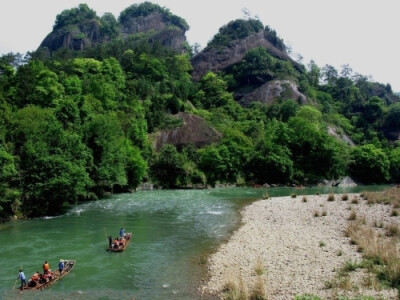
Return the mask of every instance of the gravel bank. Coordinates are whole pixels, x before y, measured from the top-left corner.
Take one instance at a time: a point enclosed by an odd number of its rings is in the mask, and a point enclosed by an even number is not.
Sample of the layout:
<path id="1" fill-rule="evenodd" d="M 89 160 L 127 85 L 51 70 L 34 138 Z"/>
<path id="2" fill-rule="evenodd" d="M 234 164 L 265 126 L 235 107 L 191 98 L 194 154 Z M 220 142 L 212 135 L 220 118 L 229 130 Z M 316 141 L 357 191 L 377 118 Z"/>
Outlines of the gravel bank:
<path id="1" fill-rule="evenodd" d="M 310 294 L 316 295 L 324 299 L 335 299 L 335 295 L 347 295 L 353 297 L 359 295 L 366 295 L 388 299 L 397 299 L 397 290 L 384 290 L 378 291 L 366 288 L 356 279 L 366 282 L 362 278 L 366 276 L 362 270 L 353 273 L 352 284 L 359 288 L 350 290 L 326 289 L 326 282 L 331 282 L 337 275 L 337 270 L 350 260 L 354 261 L 361 260 L 361 255 L 344 234 L 347 226 L 349 215 L 353 209 L 358 218 L 365 216 L 367 222 L 382 222 L 386 224 L 393 222 L 400 224 L 399 217 L 391 217 L 392 208 L 387 205 L 376 205 L 370 206 L 356 194 L 348 194 L 349 198 L 346 202 L 342 200 L 342 195 L 336 194 L 334 201 L 328 201 L 328 195 L 306 195 L 307 202 L 303 202 L 303 196 L 293 197 L 276 197 L 255 202 L 245 208 L 242 212 L 242 225 L 232 236 L 228 242 L 220 247 L 217 252 L 210 256 L 208 263 L 209 280 L 201 289 L 203 293 L 219 295 L 227 283 L 231 282 L 239 286 L 241 282 L 249 294 L 260 276 L 264 282 L 268 300 L 281 300 L 294 299 L 295 295 Z M 260 267 L 266 271 L 261 275 L 256 274 Z M 351 204 L 355 197 L 359 199 L 358 204 Z"/>

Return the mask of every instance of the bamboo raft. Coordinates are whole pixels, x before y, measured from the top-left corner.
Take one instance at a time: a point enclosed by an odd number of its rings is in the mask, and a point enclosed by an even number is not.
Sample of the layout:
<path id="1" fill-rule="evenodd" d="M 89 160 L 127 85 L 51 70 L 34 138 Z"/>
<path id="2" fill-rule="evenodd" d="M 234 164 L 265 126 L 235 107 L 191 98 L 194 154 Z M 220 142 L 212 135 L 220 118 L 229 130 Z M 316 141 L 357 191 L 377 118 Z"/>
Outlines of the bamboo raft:
<path id="1" fill-rule="evenodd" d="M 30 286 L 29 283 L 22 289 L 25 290 L 41 290 L 47 288 L 51 286 L 60 279 L 68 275 L 72 270 L 75 265 L 76 261 L 74 260 L 65 260 L 64 263 L 64 268 L 60 275 L 60 273 L 58 269 L 54 272 L 54 276 L 48 281 L 43 281 L 39 280 L 37 284 L 33 286 Z"/>
<path id="2" fill-rule="evenodd" d="M 122 245 L 119 245 L 118 248 L 114 248 L 112 243 L 111 247 L 109 247 L 108 246 L 107 251 L 114 252 L 122 252 L 126 249 L 130 242 L 132 237 L 132 233 L 127 233 L 124 235 L 125 241 L 126 242 Z"/>

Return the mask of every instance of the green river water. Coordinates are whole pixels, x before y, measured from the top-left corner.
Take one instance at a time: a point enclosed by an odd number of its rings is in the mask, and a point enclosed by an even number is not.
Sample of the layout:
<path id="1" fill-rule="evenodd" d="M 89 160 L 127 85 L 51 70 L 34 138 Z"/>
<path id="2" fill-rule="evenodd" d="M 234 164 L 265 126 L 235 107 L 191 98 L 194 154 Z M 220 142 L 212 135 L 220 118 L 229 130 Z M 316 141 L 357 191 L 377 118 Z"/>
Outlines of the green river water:
<path id="1" fill-rule="evenodd" d="M 244 205 L 260 198 L 267 193 L 272 197 L 279 196 L 323 193 L 357 192 L 368 190 L 383 190 L 384 186 L 359 186 L 352 188 L 315 187 L 298 190 L 291 188 L 222 188 L 199 190 L 162 190 L 140 191 L 135 193 L 114 195 L 97 201 L 77 205 L 61 216 L 10 222 L 0 225 L 0 299 L 159 299 L 203 299 L 197 292 L 198 287 L 205 276 L 205 258 L 217 248 L 219 244 L 226 240 L 239 223 L 239 210 Z M 22 293 L 18 292 L 19 281 L 15 284 L 19 268 L 22 267 L 28 279 L 36 271 L 42 271 L 42 265 L 45 259 L 50 263 L 50 267 L 55 270 L 60 259 L 72 259 L 77 261 L 73 271 L 48 289 L 41 291 L 26 291 Z M 133 239 L 124 253 L 111 253 L 106 251 L 107 245 L 106 233 L 117 236 L 121 227 L 133 233 Z"/>

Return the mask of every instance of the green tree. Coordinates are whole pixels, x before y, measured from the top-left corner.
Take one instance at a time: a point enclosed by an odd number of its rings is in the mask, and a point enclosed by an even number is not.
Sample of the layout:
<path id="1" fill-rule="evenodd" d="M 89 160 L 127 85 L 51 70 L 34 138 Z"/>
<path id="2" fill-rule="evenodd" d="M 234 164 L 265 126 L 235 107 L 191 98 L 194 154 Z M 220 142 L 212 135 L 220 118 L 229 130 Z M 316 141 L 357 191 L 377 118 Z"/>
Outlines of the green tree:
<path id="1" fill-rule="evenodd" d="M 227 85 L 225 81 L 221 79 L 215 74 L 211 72 L 209 72 L 201 78 L 200 83 L 200 88 L 199 92 L 195 96 L 196 100 L 206 109 L 217 108 L 226 105 L 229 101 L 233 99 L 232 95 L 227 91 Z"/>
<path id="2" fill-rule="evenodd" d="M 96 194 L 101 195 L 106 190 L 110 190 L 115 185 L 126 186 L 128 182 L 125 166 L 126 155 L 126 151 L 122 151 L 123 147 L 125 145 L 125 138 L 119 121 L 114 113 L 110 113 L 104 114 L 93 115 L 89 121 L 85 125 L 84 139 L 86 144 L 91 149 L 93 160 L 93 168 L 90 173 L 91 178 L 93 179 L 97 187 Z"/>
<path id="3" fill-rule="evenodd" d="M 387 182 L 390 178 L 389 170 L 390 164 L 388 157 L 382 149 L 378 148 L 371 144 L 365 144 L 367 145 L 357 146 L 352 148 L 350 156 L 349 169 L 350 175 L 364 183 L 382 183 Z"/>
<path id="4" fill-rule="evenodd" d="M 370 123 L 374 123 L 382 119 L 384 112 L 384 104 L 383 100 L 376 96 L 372 96 L 374 97 L 369 98 L 366 103 L 364 107 L 365 111 L 364 114 L 364 118 Z"/>
<path id="5" fill-rule="evenodd" d="M 291 182 L 293 174 L 293 163 L 290 157 L 290 152 L 288 148 L 265 141 L 259 145 L 251 155 L 245 166 L 246 174 L 247 178 L 251 181 L 258 184 L 271 183 L 287 183 Z"/>
<path id="6" fill-rule="evenodd" d="M 61 14 L 57 14 L 55 23 L 53 27 L 53 30 L 59 29 L 65 26 L 77 24 L 85 20 L 98 19 L 94 10 L 90 9 L 87 4 L 80 4 L 78 7 L 67 10 L 64 10 Z"/>
<path id="7" fill-rule="evenodd" d="M 214 146 L 209 146 L 204 148 L 203 148 L 198 151 L 199 155 L 199 167 L 205 174 L 207 179 L 207 183 L 214 185 L 218 181 L 225 177 L 227 167 L 225 163 L 225 160 L 222 154 L 226 148 L 221 150 L 221 149 Z"/>
<path id="8" fill-rule="evenodd" d="M 21 208 L 27 216 L 38 216 L 48 214 L 53 215 L 58 213 L 64 203 L 75 203 L 78 199 L 86 197 L 88 189 L 92 183 L 86 170 L 90 167 L 91 158 L 87 149 L 76 134 L 65 132 L 51 110 L 33 106 L 29 106 L 18 111 L 15 116 L 12 136 L 18 140 L 15 144 L 16 154 L 20 159 L 19 172 L 23 200 Z"/>
<path id="9" fill-rule="evenodd" d="M 174 188 L 178 186 L 181 181 L 182 177 L 185 176 L 184 164 L 185 162 L 184 156 L 179 153 L 173 145 L 169 144 L 165 144 L 162 148 L 160 152 L 156 156 L 154 160 L 150 165 L 150 175 L 158 184 L 167 188 Z"/>
<path id="10" fill-rule="evenodd" d="M 264 47 L 258 47 L 248 51 L 242 61 L 233 68 L 234 76 L 240 83 L 246 85 L 250 84 L 257 85 L 262 84 L 272 79 L 274 75 L 275 65 L 275 60 L 267 51 Z"/>
<path id="11" fill-rule="evenodd" d="M 36 105 L 43 107 L 52 107 L 55 100 L 59 99 L 64 94 L 64 87 L 59 83 L 57 74 L 49 70 L 41 61 L 35 60 L 31 60 L 28 64 L 24 65 L 19 68 L 15 77 L 15 95 L 14 102 L 20 107 L 22 107 L 29 104 Z"/>
<path id="12" fill-rule="evenodd" d="M 383 122 L 383 129 L 386 136 L 391 139 L 397 139 L 397 134 L 400 130 L 400 104 L 398 101 L 397 103 L 391 104 L 388 108 L 388 110 L 384 117 Z"/>
<path id="13" fill-rule="evenodd" d="M 390 169 L 389 171 L 392 182 L 399 183 L 400 183 L 400 148 L 398 147 L 390 151 L 389 156 L 390 165 Z"/>
<path id="14" fill-rule="evenodd" d="M 321 75 L 321 70 L 319 66 L 312 60 L 311 60 L 308 66 L 309 70 L 307 74 L 308 75 L 308 79 L 310 86 L 314 87 L 318 87 L 319 86 L 319 82 Z"/>
<path id="15" fill-rule="evenodd" d="M 13 194 L 12 188 L 10 188 L 9 184 L 12 180 L 17 174 L 17 170 L 15 164 L 14 157 L 6 151 L 0 146 L 0 220 L 5 220 L 13 213 L 12 208 L 13 198 Z"/>
<path id="16" fill-rule="evenodd" d="M 330 84 L 334 84 L 338 78 L 338 72 L 335 67 L 327 64 L 322 68 L 322 77 L 326 83 Z"/>
<path id="17" fill-rule="evenodd" d="M 297 116 L 290 118 L 288 123 L 289 129 L 289 146 L 294 163 L 294 178 L 301 182 L 306 182 L 315 183 L 322 179 L 331 178 L 336 178 L 340 175 L 344 175 L 347 160 L 346 155 L 345 145 L 341 143 L 327 133 L 327 129 L 321 122 L 321 115 L 319 111 L 310 107 L 303 107 L 299 112 Z"/>

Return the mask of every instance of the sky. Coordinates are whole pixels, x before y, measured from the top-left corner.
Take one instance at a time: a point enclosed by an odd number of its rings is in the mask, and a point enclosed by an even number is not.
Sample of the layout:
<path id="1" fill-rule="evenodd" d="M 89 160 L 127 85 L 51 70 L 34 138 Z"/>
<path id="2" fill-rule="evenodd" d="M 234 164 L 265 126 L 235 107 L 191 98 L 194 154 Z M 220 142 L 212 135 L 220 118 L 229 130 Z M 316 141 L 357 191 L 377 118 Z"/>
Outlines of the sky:
<path id="1" fill-rule="evenodd" d="M 186 20 L 190 28 L 185 34 L 190 45 L 197 43 L 204 48 L 222 26 L 233 20 L 245 17 L 244 9 L 253 17 L 257 17 L 263 24 L 272 28 L 290 49 L 295 60 L 302 56 L 302 63 L 307 66 L 312 59 L 321 68 L 327 64 L 333 66 L 340 72 L 342 65 L 349 65 L 355 73 L 370 77 L 374 81 L 385 84 L 389 83 L 395 92 L 400 92 L 400 44 L 398 32 L 400 28 L 400 17 L 398 7 L 398 0 L 153 0 L 152 2 L 168 9 L 174 14 Z M 10 52 L 23 54 L 37 49 L 47 34 L 51 32 L 57 15 L 64 10 L 76 7 L 84 2 L 100 16 L 107 12 L 111 13 L 117 18 L 122 11 L 133 4 L 139 4 L 145 1 L 127 0 L 6 0 L 0 0 L 0 56 Z"/>

